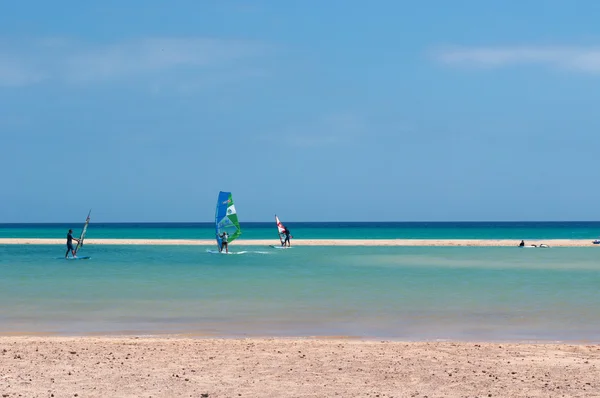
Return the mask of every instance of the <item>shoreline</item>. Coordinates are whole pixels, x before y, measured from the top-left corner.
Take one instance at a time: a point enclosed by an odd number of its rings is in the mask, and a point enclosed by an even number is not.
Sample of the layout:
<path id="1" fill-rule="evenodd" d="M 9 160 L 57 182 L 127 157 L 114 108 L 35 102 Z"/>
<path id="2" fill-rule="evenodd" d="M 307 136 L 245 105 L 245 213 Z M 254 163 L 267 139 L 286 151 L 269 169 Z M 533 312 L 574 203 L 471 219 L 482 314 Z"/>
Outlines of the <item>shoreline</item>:
<path id="1" fill-rule="evenodd" d="M 600 396 L 600 345 L 452 342 L 419 342 L 359 341 L 337 337 L 312 339 L 251 338 L 239 339 L 168 337 L 35 337 L 12 336 L 0 338 L 0 390 L 8 396 L 101 397 L 149 396 L 156 397 L 188 396 L 209 397 L 318 397 L 329 396 L 390 398 L 435 396 L 454 397 L 474 396 L 497 397 L 552 396 L 585 397 Z"/>
<path id="2" fill-rule="evenodd" d="M 88 340 L 95 339 L 111 341 L 122 340 L 157 340 L 164 341 L 178 340 L 201 341 L 209 340 L 230 341 L 324 341 L 341 341 L 361 343 L 365 344 L 383 342 L 395 344 L 463 344 L 508 345 L 539 345 L 558 346 L 562 345 L 577 346 L 597 346 L 600 354 L 600 340 L 596 340 L 582 338 L 576 339 L 504 339 L 500 338 L 490 339 L 473 337 L 467 338 L 414 338 L 383 336 L 334 334 L 286 335 L 251 334 L 236 334 L 184 331 L 175 332 L 171 331 L 160 332 L 154 331 L 142 332 L 138 330 L 132 331 L 125 330 L 112 332 L 102 331 L 92 331 L 79 333 L 46 331 L 27 331 L 23 329 L 16 331 L 0 331 L 0 346 L 3 340 L 10 340 L 11 338 L 24 339 Z"/>
<path id="3" fill-rule="evenodd" d="M 443 247 L 517 247 L 520 240 L 504 239 L 292 239 L 292 246 L 383 246 L 400 247 L 404 246 Z M 86 239 L 86 244 L 91 245 L 172 245 L 195 246 L 212 246 L 216 244 L 214 240 L 200 239 Z M 534 239 L 525 241 L 527 246 L 545 244 L 551 247 L 600 247 L 600 245 L 593 244 L 591 239 Z M 64 245 L 66 239 L 40 238 L 0 238 L 0 245 Z M 237 239 L 231 246 L 260 246 L 279 245 L 278 241 L 271 239 Z"/>

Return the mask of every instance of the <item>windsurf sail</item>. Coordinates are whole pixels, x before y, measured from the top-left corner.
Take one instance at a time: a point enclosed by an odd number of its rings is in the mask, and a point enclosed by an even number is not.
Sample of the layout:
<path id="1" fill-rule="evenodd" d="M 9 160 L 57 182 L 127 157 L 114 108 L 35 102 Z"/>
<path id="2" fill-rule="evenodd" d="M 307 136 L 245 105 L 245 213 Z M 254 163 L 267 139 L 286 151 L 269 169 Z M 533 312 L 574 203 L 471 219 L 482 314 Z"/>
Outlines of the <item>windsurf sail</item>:
<path id="1" fill-rule="evenodd" d="M 75 249 L 75 255 L 81 247 L 82 247 L 87 230 L 88 226 L 90 221 L 91 209 L 90 209 L 80 236 L 79 241 Z"/>
<path id="2" fill-rule="evenodd" d="M 228 243 L 231 243 L 241 235 L 241 230 L 231 192 L 226 192 L 220 191 L 218 197 L 215 218 L 216 238 L 219 249 L 222 249 L 222 241 L 221 236 L 224 232 L 228 232 Z"/>
<path id="3" fill-rule="evenodd" d="M 284 226 L 279 219 L 277 215 L 275 215 L 275 219 L 278 231 L 278 235 L 281 243 L 283 245 L 285 234 L 284 235 L 285 228 Z"/>

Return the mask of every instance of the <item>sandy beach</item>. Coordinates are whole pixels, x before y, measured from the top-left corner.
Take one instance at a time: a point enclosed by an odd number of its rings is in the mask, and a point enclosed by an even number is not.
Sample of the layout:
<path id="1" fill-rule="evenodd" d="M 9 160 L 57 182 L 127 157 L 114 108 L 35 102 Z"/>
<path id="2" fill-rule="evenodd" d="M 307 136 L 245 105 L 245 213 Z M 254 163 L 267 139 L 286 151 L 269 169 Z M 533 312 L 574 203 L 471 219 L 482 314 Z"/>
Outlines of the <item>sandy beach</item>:
<path id="1" fill-rule="evenodd" d="M 520 240 L 494 239 L 477 240 L 473 239 L 453 239 L 449 240 L 439 239 L 313 239 L 309 240 L 293 239 L 292 246 L 420 246 L 433 247 L 440 246 L 516 247 Z M 213 246 L 217 243 L 213 240 L 165 239 L 87 239 L 85 244 L 92 245 L 188 245 Z M 551 247 L 600 247 L 592 243 L 592 239 L 546 239 L 544 240 L 527 240 L 525 245 L 536 245 L 545 244 Z M 65 245 L 65 239 L 29 238 L 0 238 L 0 245 L 30 244 Z M 278 240 L 252 239 L 238 239 L 231 245 L 242 246 L 258 246 L 279 245 Z"/>
<path id="2" fill-rule="evenodd" d="M 412 342 L 361 341 L 341 338 L 323 339 L 222 339 L 107 337 L 18 337 L 0 336 L 0 391 L 4 397 L 296 397 L 600 397 L 600 345 Z"/>

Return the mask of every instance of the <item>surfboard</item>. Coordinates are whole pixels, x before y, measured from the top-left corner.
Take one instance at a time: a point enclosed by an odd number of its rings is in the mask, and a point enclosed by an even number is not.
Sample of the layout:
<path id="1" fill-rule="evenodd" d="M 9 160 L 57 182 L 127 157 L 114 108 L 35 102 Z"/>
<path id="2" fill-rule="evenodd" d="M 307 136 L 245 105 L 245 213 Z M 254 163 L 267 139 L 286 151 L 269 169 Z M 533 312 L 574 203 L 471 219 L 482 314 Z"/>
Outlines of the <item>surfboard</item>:
<path id="1" fill-rule="evenodd" d="M 269 255 L 273 253 L 269 251 L 252 250 L 230 251 L 227 254 L 225 251 L 221 252 L 217 251 L 219 250 L 214 250 L 208 249 L 205 251 L 210 254 L 214 254 L 233 255 L 242 255 L 247 254 L 252 255 L 256 254 L 265 255 Z"/>
<path id="2" fill-rule="evenodd" d="M 284 246 L 272 245 L 268 245 L 272 248 L 277 249 L 290 249 L 291 247 Z"/>
<path id="3" fill-rule="evenodd" d="M 92 258 L 88 256 L 85 256 L 81 257 L 70 257 L 64 258 L 67 260 L 85 260 L 90 259 Z"/>
<path id="4" fill-rule="evenodd" d="M 233 252 L 230 252 L 228 253 L 224 251 L 220 252 L 217 250 L 213 250 L 207 249 L 207 253 L 214 254 L 233 254 Z"/>

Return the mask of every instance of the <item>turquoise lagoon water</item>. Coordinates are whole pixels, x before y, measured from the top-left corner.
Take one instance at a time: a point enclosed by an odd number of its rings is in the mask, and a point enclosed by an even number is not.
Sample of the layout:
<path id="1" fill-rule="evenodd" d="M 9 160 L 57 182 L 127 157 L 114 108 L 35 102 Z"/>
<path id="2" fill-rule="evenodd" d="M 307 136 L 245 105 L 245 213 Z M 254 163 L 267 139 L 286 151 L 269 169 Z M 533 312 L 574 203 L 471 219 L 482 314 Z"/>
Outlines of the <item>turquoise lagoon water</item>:
<path id="1" fill-rule="evenodd" d="M 233 243 L 232 250 L 242 254 L 226 255 L 210 254 L 202 246 L 85 246 L 81 254 L 92 256 L 90 260 L 68 261 L 59 258 L 64 254 L 64 245 L 0 245 L 0 333 L 115 334 L 145 334 L 186 333 L 215 336 L 349 336 L 403 340 L 564 341 L 600 342 L 600 252 L 597 247 L 534 249 L 491 247 L 295 247 L 285 251 Z M 135 237 L 179 236 L 183 228 L 176 231 L 137 231 Z M 113 232 L 126 230 L 133 238 L 136 227 L 110 229 L 110 234 L 94 237 L 114 237 Z M 371 238 L 364 229 L 361 233 L 344 231 L 339 235 Z M 293 234 L 310 230 L 290 227 Z M 257 238 L 269 232 L 255 231 Z M 322 237 L 331 232 L 320 231 Z"/>

